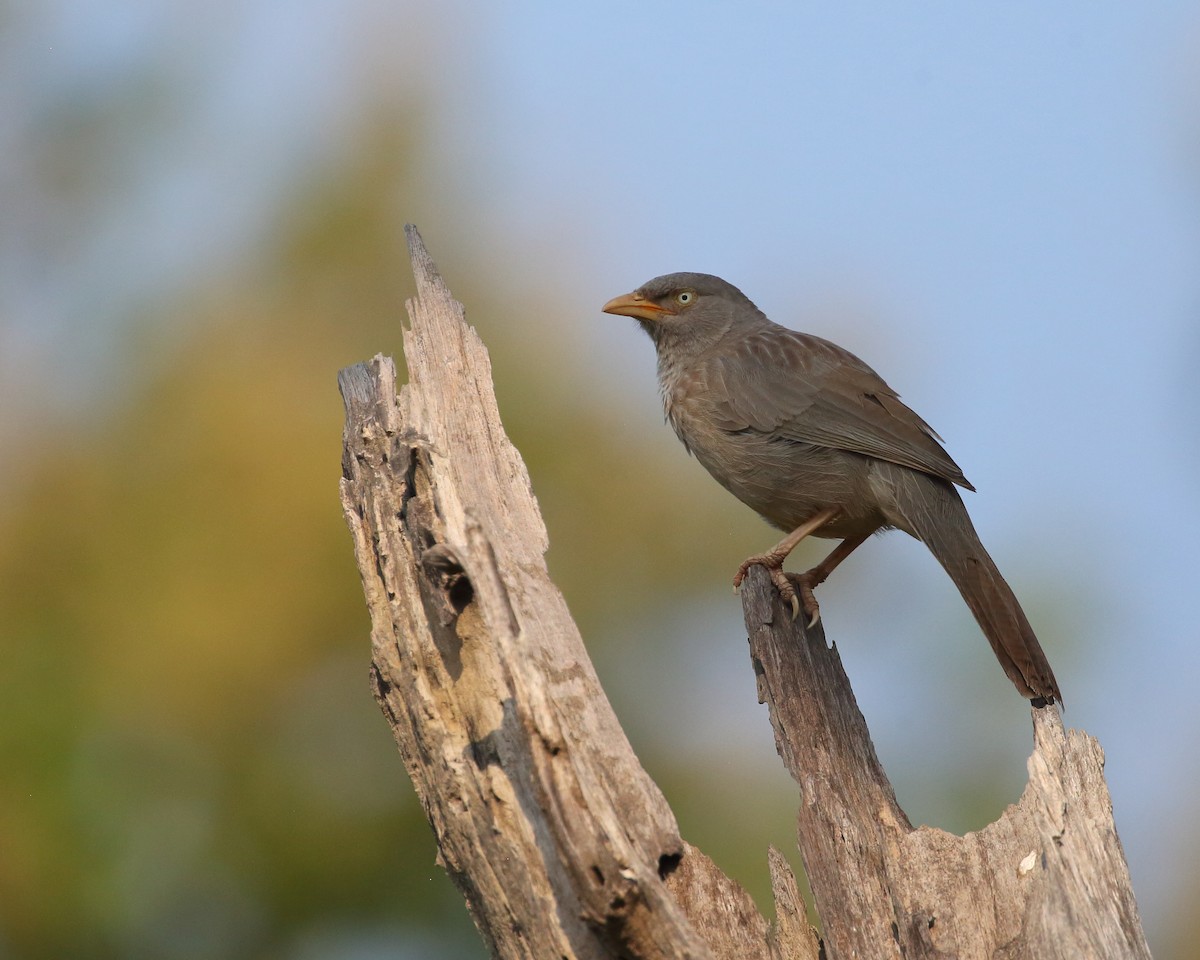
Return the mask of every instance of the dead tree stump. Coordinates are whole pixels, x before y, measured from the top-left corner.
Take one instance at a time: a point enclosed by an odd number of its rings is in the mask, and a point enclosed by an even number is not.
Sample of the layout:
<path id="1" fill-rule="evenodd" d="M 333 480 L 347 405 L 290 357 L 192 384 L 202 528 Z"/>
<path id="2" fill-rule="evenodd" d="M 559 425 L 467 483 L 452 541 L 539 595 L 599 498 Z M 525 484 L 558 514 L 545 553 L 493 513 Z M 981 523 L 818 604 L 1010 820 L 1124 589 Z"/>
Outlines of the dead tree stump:
<path id="1" fill-rule="evenodd" d="M 544 564 L 547 536 L 522 459 L 503 433 L 486 350 L 443 284 L 414 227 L 406 228 L 419 295 L 409 302 L 404 348 L 411 381 L 396 395 L 394 363 L 386 356 L 343 370 L 338 378 L 346 409 L 341 496 L 372 621 L 372 685 L 438 841 L 440 861 L 461 891 L 492 954 L 501 958 L 761 958 L 767 960 L 870 958 L 1149 958 L 1094 739 L 1063 727 L 1056 707 L 1034 710 L 1030 781 L 1021 799 L 994 824 L 963 837 L 908 823 L 880 766 L 838 656 L 819 629 L 808 634 L 787 618 L 763 570 L 754 567 L 743 589 L 745 617 L 761 700 L 769 706 L 778 751 L 800 788 L 799 843 L 820 918 L 821 936 L 809 926 L 790 868 L 777 850 L 768 854 L 778 919 L 768 924 L 744 891 L 684 840 L 661 793 L 638 762 L 597 680 L 574 623 Z"/>

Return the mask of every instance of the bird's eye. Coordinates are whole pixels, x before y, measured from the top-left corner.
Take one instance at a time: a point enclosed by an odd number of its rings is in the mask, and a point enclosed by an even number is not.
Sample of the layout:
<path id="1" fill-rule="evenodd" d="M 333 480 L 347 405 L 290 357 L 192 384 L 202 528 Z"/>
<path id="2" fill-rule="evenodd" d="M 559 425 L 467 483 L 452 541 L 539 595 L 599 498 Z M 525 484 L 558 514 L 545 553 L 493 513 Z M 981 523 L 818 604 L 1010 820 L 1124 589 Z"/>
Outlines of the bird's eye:
<path id="1" fill-rule="evenodd" d="M 695 294 L 693 292 L 684 290 L 676 294 L 674 299 L 679 305 L 686 306 L 693 302 L 695 298 Z"/>

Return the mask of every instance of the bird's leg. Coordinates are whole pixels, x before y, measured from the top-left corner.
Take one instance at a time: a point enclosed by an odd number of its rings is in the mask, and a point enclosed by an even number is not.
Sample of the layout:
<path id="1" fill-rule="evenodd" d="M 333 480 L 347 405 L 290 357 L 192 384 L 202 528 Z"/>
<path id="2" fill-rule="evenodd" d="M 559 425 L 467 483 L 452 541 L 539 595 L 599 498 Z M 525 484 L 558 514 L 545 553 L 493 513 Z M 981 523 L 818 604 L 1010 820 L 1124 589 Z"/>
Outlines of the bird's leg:
<path id="1" fill-rule="evenodd" d="M 801 574 L 789 573 L 783 575 L 799 589 L 800 603 L 811 618 L 807 626 L 810 630 L 820 619 L 819 606 L 814 595 L 814 588 L 824 582 L 836 567 L 870 536 L 869 532 L 858 536 L 850 537 L 844 540 L 818 565 Z"/>
<path id="2" fill-rule="evenodd" d="M 790 603 L 793 621 L 798 615 L 802 604 L 792 584 L 782 570 L 782 564 L 786 558 L 803 539 L 837 516 L 839 508 L 832 507 L 822 510 L 789 534 L 768 552 L 748 558 L 741 564 L 733 579 L 734 590 L 737 591 L 744 580 L 750 566 L 758 564 L 766 568 L 784 601 Z M 816 622 L 818 614 L 814 597 L 811 611 L 806 600 L 805 608 L 813 618 L 812 623 Z M 812 597 L 811 587 L 808 591 L 808 598 Z"/>

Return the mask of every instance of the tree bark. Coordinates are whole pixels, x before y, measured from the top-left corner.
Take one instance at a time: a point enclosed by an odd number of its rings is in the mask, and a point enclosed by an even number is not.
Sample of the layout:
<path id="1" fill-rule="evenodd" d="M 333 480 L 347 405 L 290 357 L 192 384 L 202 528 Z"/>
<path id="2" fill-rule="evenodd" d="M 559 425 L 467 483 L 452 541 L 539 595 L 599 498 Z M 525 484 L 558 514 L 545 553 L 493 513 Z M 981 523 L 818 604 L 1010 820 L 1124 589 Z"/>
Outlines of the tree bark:
<path id="1" fill-rule="evenodd" d="M 372 620 L 372 685 L 437 838 L 440 861 L 459 887 L 491 952 L 499 958 L 745 958 L 815 960 L 822 951 L 785 858 L 769 853 L 777 920 L 768 924 L 745 892 L 681 837 L 665 798 L 639 764 L 603 693 L 576 628 L 543 563 L 548 540 L 524 464 L 500 425 L 486 350 L 438 275 L 414 227 L 407 228 L 418 296 L 409 302 L 404 348 L 411 382 L 397 396 L 394 363 L 383 355 L 341 372 L 339 382 L 346 408 L 341 495 Z M 781 756 L 802 790 L 798 834 L 830 957 L 1148 957 L 1103 778 L 1100 746 L 1081 732 L 1065 733 L 1055 707 L 1034 711 L 1035 746 L 1026 793 L 997 823 L 966 837 L 909 825 L 879 764 L 840 663 L 819 630 L 808 637 L 784 615 L 767 577 L 756 567 L 742 589 L 752 657 Z"/>
<path id="2" fill-rule="evenodd" d="M 755 566 L 743 607 L 761 698 L 769 706 L 778 752 L 802 791 L 798 822 L 800 845 L 829 957 L 1030 958 L 1149 958 L 1103 775 L 1104 755 L 1096 740 L 1079 731 L 1065 731 L 1057 706 L 1032 708 L 1035 751 L 1027 764 L 1031 778 L 1021 798 L 994 823 L 961 837 L 930 827 L 911 827 L 877 758 L 836 649 L 827 647 L 821 627 L 808 635 L 785 614 L 764 570 Z"/>

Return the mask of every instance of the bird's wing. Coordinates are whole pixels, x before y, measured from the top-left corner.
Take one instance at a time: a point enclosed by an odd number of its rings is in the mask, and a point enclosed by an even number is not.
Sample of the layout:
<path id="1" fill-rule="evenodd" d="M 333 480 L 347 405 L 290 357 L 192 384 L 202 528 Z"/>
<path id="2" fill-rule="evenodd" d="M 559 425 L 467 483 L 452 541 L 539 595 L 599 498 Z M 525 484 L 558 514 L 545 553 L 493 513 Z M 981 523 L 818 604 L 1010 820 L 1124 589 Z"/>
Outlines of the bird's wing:
<path id="1" fill-rule="evenodd" d="M 902 401 L 877 373 L 847 350 L 821 338 L 774 326 L 744 336 L 733 351 L 725 343 L 704 362 L 704 376 L 713 404 L 712 415 L 722 428 L 731 432 L 752 431 L 862 454 L 916 469 L 973 490 L 960 469 L 942 447 L 934 430 Z"/>

